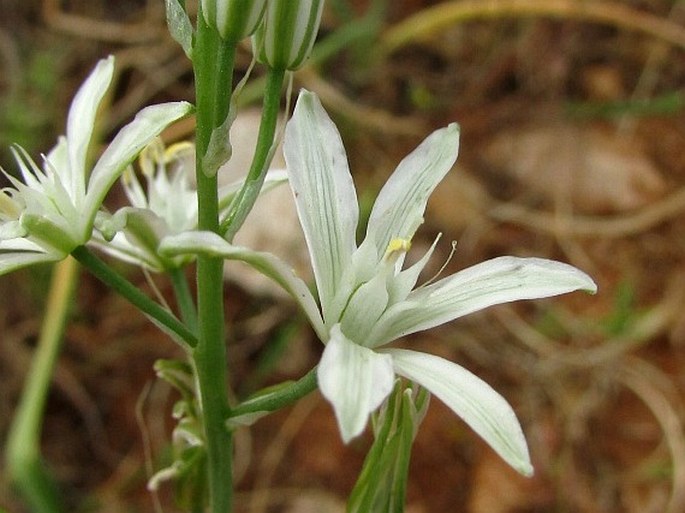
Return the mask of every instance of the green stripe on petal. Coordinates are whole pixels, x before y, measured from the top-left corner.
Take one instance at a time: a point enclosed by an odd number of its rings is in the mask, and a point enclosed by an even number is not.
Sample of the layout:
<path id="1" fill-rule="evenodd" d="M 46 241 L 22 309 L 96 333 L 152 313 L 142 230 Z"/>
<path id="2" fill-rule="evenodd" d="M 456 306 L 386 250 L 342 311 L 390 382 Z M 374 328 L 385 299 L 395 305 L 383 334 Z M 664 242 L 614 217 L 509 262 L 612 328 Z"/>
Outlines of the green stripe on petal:
<path id="1" fill-rule="evenodd" d="M 394 377 L 392 358 L 388 355 L 378 353 L 352 342 L 343 335 L 338 324 L 331 329 L 331 337 L 326 346 L 317 370 L 319 387 L 323 395 L 333 406 L 343 441 L 346 443 L 363 432 L 371 412 L 378 408 L 393 389 Z"/>
<path id="2" fill-rule="evenodd" d="M 300 94 L 292 119 L 286 127 L 284 149 L 290 184 L 293 191 L 298 214 L 308 247 L 325 320 L 331 318 L 334 299 L 344 273 L 350 266 L 352 255 L 356 248 L 355 233 L 358 221 L 358 207 L 356 193 L 350 173 L 344 148 L 338 130 L 326 113 L 315 94 L 305 91 Z"/>
<path id="3" fill-rule="evenodd" d="M 387 310 L 374 328 L 371 338 L 380 345 L 409 334 L 434 327 L 487 307 L 519 300 L 545 298 L 579 290 L 595 293 L 597 288 L 593 280 L 586 274 L 571 265 L 539 258 L 521 258 L 507 256 L 497 258 L 475 265 L 430 285 L 416 289 L 408 295 L 406 301 L 398 303 Z"/>
<path id="4" fill-rule="evenodd" d="M 528 476 L 534 474 L 523 432 L 513 410 L 506 400 L 484 381 L 462 367 L 440 357 L 414 351 L 397 349 L 387 349 L 382 352 L 391 356 L 395 371 L 399 374 L 423 386 L 448 406 L 453 412 L 459 416 L 499 454 L 506 462 L 523 475 Z"/>
<path id="5" fill-rule="evenodd" d="M 427 138 L 411 153 L 401 161 L 378 195 L 369 219 L 367 233 L 374 237 L 380 254 L 384 254 L 391 240 L 396 238 L 410 240 L 422 222 L 429 196 L 454 164 L 457 157 L 459 145 L 459 126 L 453 123 L 444 128 L 436 131 Z"/>

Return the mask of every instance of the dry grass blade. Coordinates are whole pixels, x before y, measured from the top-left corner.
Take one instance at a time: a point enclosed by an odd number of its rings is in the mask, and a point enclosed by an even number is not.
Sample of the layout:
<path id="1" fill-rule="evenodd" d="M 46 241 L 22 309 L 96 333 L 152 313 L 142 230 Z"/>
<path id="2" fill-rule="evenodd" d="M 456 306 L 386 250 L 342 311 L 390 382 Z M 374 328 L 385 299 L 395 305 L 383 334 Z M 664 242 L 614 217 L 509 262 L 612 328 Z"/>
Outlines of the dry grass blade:
<path id="1" fill-rule="evenodd" d="M 683 432 L 683 423 L 676 408 L 669 400 L 666 394 L 656 386 L 655 382 L 661 381 L 649 379 L 654 375 L 663 376 L 663 381 L 668 379 L 657 369 L 645 361 L 635 358 L 622 363 L 618 377 L 621 383 L 636 394 L 651 411 L 657 420 L 664 435 L 672 460 L 672 488 L 671 495 L 664 513 L 677 513 L 685 510 L 685 457 L 685 436 Z"/>
<path id="2" fill-rule="evenodd" d="M 419 11 L 387 31 L 381 41 L 381 53 L 389 54 L 410 42 L 418 40 L 454 24 L 477 19 L 489 19 L 509 17 L 549 17 L 565 19 L 574 19 L 611 25 L 628 30 L 638 31 L 685 49 L 685 28 L 665 19 L 626 6 L 615 2 L 590 2 L 574 0 L 469 0 L 442 3 L 430 8 Z"/>
<path id="3" fill-rule="evenodd" d="M 557 237 L 580 236 L 589 236 L 618 238 L 637 234 L 648 230 L 681 214 L 685 209 L 685 187 L 657 202 L 641 209 L 635 213 L 604 217 L 592 216 L 566 216 L 529 209 L 520 205 L 503 203 L 491 209 L 488 214 L 491 218 L 501 222 L 515 223 L 529 228 L 538 232 L 550 234 Z"/>
<path id="4" fill-rule="evenodd" d="M 427 132 L 427 126 L 418 118 L 412 118 L 395 116 L 381 109 L 365 106 L 349 98 L 324 79 L 310 67 L 306 67 L 298 71 L 297 78 L 308 88 L 316 92 L 327 107 L 352 119 L 360 126 L 383 133 L 418 136 Z"/>
<path id="5" fill-rule="evenodd" d="M 163 23 L 151 23 L 149 19 L 134 23 L 117 23 L 94 19 L 89 17 L 66 12 L 62 7 L 60 0 L 44 0 L 42 6 L 42 14 L 47 24 L 55 29 L 84 38 L 106 42 L 131 44 L 138 43 L 148 43 L 166 36 L 166 30 Z"/>

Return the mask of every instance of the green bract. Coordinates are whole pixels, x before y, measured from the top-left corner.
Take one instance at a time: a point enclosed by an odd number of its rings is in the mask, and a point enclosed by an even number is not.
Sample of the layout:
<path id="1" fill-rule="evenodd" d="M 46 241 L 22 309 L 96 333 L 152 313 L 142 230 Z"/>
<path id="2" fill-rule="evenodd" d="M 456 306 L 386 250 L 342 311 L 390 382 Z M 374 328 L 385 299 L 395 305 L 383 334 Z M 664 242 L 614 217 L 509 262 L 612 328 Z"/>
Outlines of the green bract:
<path id="1" fill-rule="evenodd" d="M 548 297 L 577 290 L 596 291 L 596 285 L 589 276 L 568 264 L 537 258 L 500 257 L 473 266 L 430 284 L 416 287 L 417 280 L 433 251 L 435 243 L 415 265 L 402 270 L 403 258 L 422 219 L 429 195 L 456 162 L 459 130 L 455 123 L 433 133 L 401 163 L 380 192 L 371 213 L 364 241 L 358 247 L 355 238 L 359 214 L 356 194 L 339 133 L 314 94 L 304 90 L 299 97 L 292 120 L 287 125 L 284 146 L 288 174 L 312 262 L 319 302 L 318 306 L 304 283 L 284 264 L 271 255 L 234 246 L 212 233 L 190 233 L 164 241 L 162 247 L 171 253 L 200 252 L 246 262 L 280 283 L 301 305 L 325 346 L 318 368 L 318 387 L 333 406 L 344 442 L 362 433 L 372 412 L 378 408 L 392 391 L 396 373 L 426 388 L 469 424 L 495 451 L 522 474 L 532 474 L 527 445 L 517 418 L 506 400 L 482 380 L 460 366 L 439 357 L 410 350 L 383 347 L 397 338 L 436 326 L 492 305 L 518 300 Z"/>
<path id="2" fill-rule="evenodd" d="M 202 0 L 202 11 L 207 24 L 216 28 L 223 39 L 234 42 L 237 42 L 253 34 L 262 18 L 266 4 L 266 0 Z"/>
<path id="3" fill-rule="evenodd" d="M 132 122 L 121 129 L 90 171 L 86 167 L 87 153 L 95 125 L 97 110 L 112 80 L 114 69 L 114 58 L 110 57 L 99 62 L 79 90 L 71 104 L 68 116 L 66 136 L 62 136 L 55 147 L 44 157 L 42 169 L 19 147 L 14 152 L 24 182 L 6 174 L 13 187 L 0 191 L 0 274 L 35 263 L 60 260 L 76 248 L 90 240 L 96 214 L 112 184 L 144 146 L 172 122 L 188 114 L 193 107 L 187 102 L 177 102 L 151 106 L 140 111 Z"/>
<path id="4" fill-rule="evenodd" d="M 288 70 L 294 70 L 302 66 L 310 54 L 318 32 L 324 1 L 320 0 L 271 0 L 268 5 L 263 24 L 258 29 L 253 39 L 253 43 L 258 60 L 263 63 L 275 69 Z"/>

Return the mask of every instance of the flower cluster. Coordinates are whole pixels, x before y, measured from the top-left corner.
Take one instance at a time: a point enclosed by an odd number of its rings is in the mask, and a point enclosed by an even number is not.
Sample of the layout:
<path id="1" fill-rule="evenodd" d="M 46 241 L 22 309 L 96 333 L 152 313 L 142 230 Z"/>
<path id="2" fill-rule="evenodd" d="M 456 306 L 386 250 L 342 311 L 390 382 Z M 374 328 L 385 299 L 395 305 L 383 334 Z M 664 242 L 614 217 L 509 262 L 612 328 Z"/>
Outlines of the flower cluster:
<path id="1" fill-rule="evenodd" d="M 66 136 L 60 137 L 56 146 L 43 157 L 43 165 L 39 167 L 23 149 L 15 148 L 14 153 L 23 182 L 3 171 L 12 186 L 0 191 L 0 275 L 32 264 L 62 260 L 77 247 L 90 242 L 97 214 L 111 186 L 143 148 L 171 123 L 189 114 L 193 107 L 188 102 L 173 102 L 148 107 L 140 111 L 132 122 L 121 129 L 91 169 L 87 165 L 89 147 L 95 126 L 97 110 L 104 98 L 114 74 L 114 58 L 110 57 L 100 61 L 76 94 L 68 114 Z"/>

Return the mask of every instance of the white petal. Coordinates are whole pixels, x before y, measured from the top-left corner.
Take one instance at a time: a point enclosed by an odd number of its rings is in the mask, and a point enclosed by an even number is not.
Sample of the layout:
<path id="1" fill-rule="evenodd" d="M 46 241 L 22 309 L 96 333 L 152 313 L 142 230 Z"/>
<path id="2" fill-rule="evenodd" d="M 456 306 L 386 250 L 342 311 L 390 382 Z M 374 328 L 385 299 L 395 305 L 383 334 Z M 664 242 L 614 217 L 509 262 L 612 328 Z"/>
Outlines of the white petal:
<path id="1" fill-rule="evenodd" d="M 61 177 L 68 177 L 70 172 L 68 169 L 69 165 L 68 144 L 65 136 L 59 136 L 57 143 L 48 153 L 45 157 L 43 169 L 46 174 L 55 169 Z"/>
<path id="2" fill-rule="evenodd" d="M 384 254 L 391 240 L 397 238 L 411 240 L 417 228 L 422 222 L 428 198 L 440 181 L 452 167 L 457 158 L 459 143 L 459 126 L 453 123 L 448 126 L 434 132 L 427 138 L 410 154 L 404 158 L 382 189 L 375 203 L 369 219 L 367 232 L 374 235 L 380 255 Z"/>
<path id="3" fill-rule="evenodd" d="M 140 111 L 136 116 L 133 121 L 121 129 L 99 159 L 92 172 L 89 184 L 86 202 L 83 212 L 84 220 L 84 228 L 91 226 L 95 216 L 107 192 L 117 178 L 145 146 L 165 129 L 171 123 L 187 115 L 192 110 L 192 106 L 186 102 L 173 102 L 147 107 Z"/>
<path id="4" fill-rule="evenodd" d="M 358 221 L 358 204 L 343 145 L 337 129 L 313 93 L 302 91 L 296 105 L 293 116 L 285 129 L 284 152 L 291 187 L 293 191 L 298 214 L 310 253 L 317 286 L 325 318 L 331 320 L 328 312 L 341 278 L 350 264 L 352 254 L 356 248 L 355 233 Z"/>
<path id="5" fill-rule="evenodd" d="M 111 240 L 107 241 L 102 238 L 99 234 L 95 233 L 93 237 L 87 245 L 95 247 L 114 258 L 133 265 L 138 265 L 155 272 L 160 272 L 165 269 L 161 266 L 159 257 L 138 246 L 131 243 L 121 231 L 115 235 Z"/>
<path id="6" fill-rule="evenodd" d="M 65 257 L 63 254 L 47 252 L 5 252 L 0 248 L 0 276 L 21 268 L 43 263 L 58 261 Z"/>
<path id="7" fill-rule="evenodd" d="M 484 381 L 462 367 L 440 357 L 413 351 L 388 348 L 385 352 L 392 356 L 395 372 L 423 386 L 442 401 L 459 416 L 478 434 L 509 464 L 523 475 L 530 476 L 533 472 L 526 442 L 519 423 L 513 410 L 506 400 Z"/>
<path id="8" fill-rule="evenodd" d="M 338 324 L 331 329 L 331 337 L 324 350 L 317 372 L 319 387 L 324 397 L 332 403 L 341 433 L 342 439 L 346 443 L 363 432 L 371 412 L 378 408 L 392 390 L 394 381 L 394 372 L 390 355 L 377 353 L 348 340 L 340 329 Z"/>
<path id="9" fill-rule="evenodd" d="M 0 240 L 8 240 L 21 238 L 27 236 L 27 230 L 21 225 L 20 221 L 16 220 L 10 220 L 12 221 L 0 222 Z"/>
<path id="10" fill-rule="evenodd" d="M 434 327 L 468 314 L 495 305 L 525 299 L 543 298 L 580 290 L 592 293 L 596 292 L 596 284 L 588 275 L 570 265 L 555 261 L 536 258 L 499 257 L 468 268 L 428 286 L 411 291 L 405 303 L 399 303 L 388 309 L 376 325 L 372 338 L 382 344 L 405 335 Z"/>
<path id="11" fill-rule="evenodd" d="M 358 287 L 349 300 L 346 306 L 340 322 L 345 333 L 361 345 L 367 346 L 367 338 L 372 328 L 387 306 L 389 297 L 386 286 L 386 277 L 382 274 L 378 274 L 369 281 Z"/>
<path id="12" fill-rule="evenodd" d="M 88 148 L 92 135 L 98 108 L 112 80 L 114 68 L 114 57 L 110 56 L 106 59 L 100 60 L 93 71 L 83 84 L 75 96 L 69 111 L 67 124 L 68 166 L 60 168 L 60 172 L 65 172 L 69 176 L 61 176 L 62 181 L 77 208 L 85 196 L 86 170 L 86 160 Z"/>
<path id="13" fill-rule="evenodd" d="M 402 271 L 393 278 L 389 286 L 390 304 L 404 300 L 414 287 L 421 273 L 430 259 L 442 235 L 438 234 L 430 248 L 426 252 L 422 258 L 410 267 Z"/>
<path id="14" fill-rule="evenodd" d="M 212 232 L 202 232 L 194 231 L 164 238 L 161 243 L 159 249 L 160 255 L 171 256 L 201 253 L 226 259 L 245 262 L 259 272 L 272 279 L 294 298 L 305 312 L 318 336 L 325 343 L 328 339 L 328 334 L 325 329 L 315 300 L 304 281 L 295 275 L 291 267 L 270 253 L 254 251 L 240 246 L 232 245 L 218 235 Z"/>

